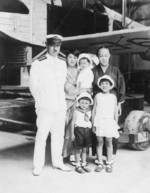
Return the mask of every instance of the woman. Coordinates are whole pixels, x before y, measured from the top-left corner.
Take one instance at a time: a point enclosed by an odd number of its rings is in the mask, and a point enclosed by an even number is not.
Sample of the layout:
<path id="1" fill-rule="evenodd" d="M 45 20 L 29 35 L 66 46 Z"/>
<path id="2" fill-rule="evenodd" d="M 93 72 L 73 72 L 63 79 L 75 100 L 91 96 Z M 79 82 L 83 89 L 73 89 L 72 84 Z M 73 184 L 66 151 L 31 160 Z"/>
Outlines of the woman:
<path id="1" fill-rule="evenodd" d="M 77 61 L 79 54 L 80 54 L 78 50 L 74 49 L 71 50 L 66 53 L 67 65 L 67 77 L 65 85 L 65 89 L 67 106 L 66 124 L 65 138 L 63 150 L 63 156 L 64 158 L 69 156 L 70 156 L 70 157 L 70 161 L 73 162 L 74 160 L 74 155 L 72 156 L 69 155 L 72 155 L 73 153 L 73 147 L 71 137 L 71 126 L 73 113 L 76 105 L 76 103 L 75 101 L 78 94 L 77 84 L 76 83 L 78 75 Z"/>

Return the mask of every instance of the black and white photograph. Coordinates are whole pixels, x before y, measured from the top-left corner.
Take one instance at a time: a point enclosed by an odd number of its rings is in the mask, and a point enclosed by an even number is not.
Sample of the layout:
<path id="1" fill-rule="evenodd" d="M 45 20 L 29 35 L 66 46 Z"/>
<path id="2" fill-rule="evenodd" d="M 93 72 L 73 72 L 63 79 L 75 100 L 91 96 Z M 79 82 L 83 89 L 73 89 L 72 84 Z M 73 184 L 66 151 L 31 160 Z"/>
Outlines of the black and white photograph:
<path id="1" fill-rule="evenodd" d="M 150 193 L 150 71 L 150 0 L 19 0 L 0 0 L 0 193 L 97 193 Z"/>

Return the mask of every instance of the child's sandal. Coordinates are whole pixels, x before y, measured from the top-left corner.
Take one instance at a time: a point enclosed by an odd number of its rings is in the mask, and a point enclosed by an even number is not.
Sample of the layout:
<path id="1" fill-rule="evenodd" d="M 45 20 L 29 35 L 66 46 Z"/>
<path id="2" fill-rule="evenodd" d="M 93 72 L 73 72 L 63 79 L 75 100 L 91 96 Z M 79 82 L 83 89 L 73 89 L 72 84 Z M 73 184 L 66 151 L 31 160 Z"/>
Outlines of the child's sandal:
<path id="1" fill-rule="evenodd" d="M 76 172 L 77 170 L 77 172 L 82 174 L 86 172 L 82 169 L 82 167 L 81 166 L 77 166 L 75 169 Z"/>
<path id="2" fill-rule="evenodd" d="M 112 173 L 113 169 L 113 168 L 112 164 L 108 164 L 107 162 L 106 168 L 106 172 L 111 173 Z"/>
<path id="3" fill-rule="evenodd" d="M 101 172 L 104 167 L 102 163 L 98 163 L 97 167 L 95 168 L 95 172 Z"/>
<path id="4" fill-rule="evenodd" d="M 91 172 L 91 169 L 86 166 L 82 166 L 83 170 L 88 173 Z"/>

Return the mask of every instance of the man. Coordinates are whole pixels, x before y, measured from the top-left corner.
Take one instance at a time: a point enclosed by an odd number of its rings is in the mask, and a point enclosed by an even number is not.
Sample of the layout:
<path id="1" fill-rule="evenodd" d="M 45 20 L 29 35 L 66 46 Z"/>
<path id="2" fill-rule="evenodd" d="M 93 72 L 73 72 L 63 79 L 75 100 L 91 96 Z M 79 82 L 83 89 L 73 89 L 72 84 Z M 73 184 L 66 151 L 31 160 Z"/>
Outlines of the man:
<path id="1" fill-rule="evenodd" d="M 99 63 L 96 67 L 92 69 L 94 77 L 93 84 L 93 89 L 94 97 L 98 92 L 102 92 L 101 91 L 97 84 L 98 79 L 104 75 L 109 75 L 114 81 L 114 88 L 112 89 L 112 93 L 114 93 L 116 95 L 118 104 L 118 116 L 120 116 L 122 111 L 121 106 L 125 99 L 125 83 L 124 78 L 122 74 L 118 68 L 110 63 L 110 59 L 111 55 L 109 49 L 104 47 L 102 47 L 97 50 L 97 55 L 99 59 Z M 117 151 L 118 139 L 114 138 L 113 139 L 113 156 L 115 157 Z M 96 150 L 94 144 L 93 147 L 93 154 L 95 154 Z M 93 142 L 95 141 L 95 137 L 94 136 Z M 104 150 L 104 155 L 105 153 L 105 149 Z M 103 147 L 105 148 L 105 146 Z"/>
<path id="2" fill-rule="evenodd" d="M 33 171 L 33 175 L 37 176 L 40 175 L 45 161 L 45 150 L 46 142 L 49 132 L 51 133 L 51 152 L 52 166 L 56 168 L 60 169 L 64 171 L 71 171 L 63 162 L 62 154 L 62 150 L 64 139 L 64 132 L 66 112 L 66 103 L 65 99 L 64 86 L 66 78 L 67 71 L 66 66 L 66 62 L 57 58 L 60 50 L 62 40 L 62 36 L 54 34 L 46 36 L 47 42 L 46 41 L 47 49 L 47 54 L 43 56 L 34 62 L 33 62 L 30 73 L 30 89 L 33 96 L 35 100 L 35 105 L 37 117 L 37 122 L 36 120 L 37 127 L 37 131 L 35 143 L 33 163 L 34 167 Z"/>

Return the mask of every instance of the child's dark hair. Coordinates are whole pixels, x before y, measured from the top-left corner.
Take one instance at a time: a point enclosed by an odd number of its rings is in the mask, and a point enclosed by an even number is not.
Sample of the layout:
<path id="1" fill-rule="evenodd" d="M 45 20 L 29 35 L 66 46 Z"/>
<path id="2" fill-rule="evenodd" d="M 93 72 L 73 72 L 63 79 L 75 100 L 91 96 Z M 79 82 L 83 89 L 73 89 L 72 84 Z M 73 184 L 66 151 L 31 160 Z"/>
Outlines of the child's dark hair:
<path id="1" fill-rule="evenodd" d="M 87 97 L 83 97 L 79 99 L 79 101 L 82 100 L 88 100 L 91 104 L 91 100 Z"/>
<path id="2" fill-rule="evenodd" d="M 99 83 L 99 85 L 103 82 L 107 81 L 108 82 L 109 82 L 112 87 L 112 82 L 110 80 L 106 79 L 102 79 Z"/>
<path id="3" fill-rule="evenodd" d="M 84 59 L 82 60 L 86 59 L 88 62 L 89 64 L 90 62 L 90 60 L 88 58 L 84 57 L 80 59 L 79 62 L 80 64 L 80 60 L 81 60 Z"/>

